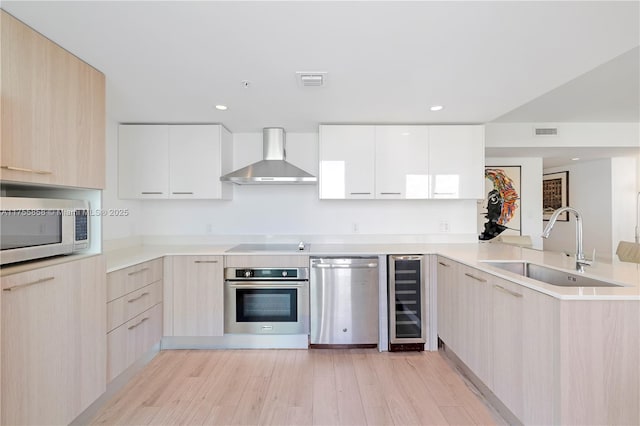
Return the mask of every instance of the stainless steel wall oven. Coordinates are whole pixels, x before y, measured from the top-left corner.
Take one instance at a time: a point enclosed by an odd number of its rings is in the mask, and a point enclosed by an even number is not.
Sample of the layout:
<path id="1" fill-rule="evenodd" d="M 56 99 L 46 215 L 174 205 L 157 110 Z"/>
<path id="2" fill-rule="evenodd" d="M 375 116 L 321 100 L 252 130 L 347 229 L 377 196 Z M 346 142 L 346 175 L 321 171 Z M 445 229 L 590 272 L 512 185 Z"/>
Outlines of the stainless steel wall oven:
<path id="1" fill-rule="evenodd" d="M 225 333 L 264 334 L 309 334 L 309 268 L 225 268 L 225 322 L 224 327 Z"/>

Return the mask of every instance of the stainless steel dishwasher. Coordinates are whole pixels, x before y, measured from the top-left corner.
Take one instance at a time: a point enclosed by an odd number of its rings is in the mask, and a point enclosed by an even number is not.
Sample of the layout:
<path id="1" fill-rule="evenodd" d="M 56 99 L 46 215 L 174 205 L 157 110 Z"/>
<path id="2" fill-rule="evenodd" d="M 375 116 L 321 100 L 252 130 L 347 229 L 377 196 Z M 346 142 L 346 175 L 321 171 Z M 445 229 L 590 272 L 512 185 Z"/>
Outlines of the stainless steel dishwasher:
<path id="1" fill-rule="evenodd" d="M 337 347 L 341 346 L 376 347 L 379 339 L 378 257 L 371 257 L 325 258 L 311 258 L 310 295 L 310 342 L 312 347 Z"/>

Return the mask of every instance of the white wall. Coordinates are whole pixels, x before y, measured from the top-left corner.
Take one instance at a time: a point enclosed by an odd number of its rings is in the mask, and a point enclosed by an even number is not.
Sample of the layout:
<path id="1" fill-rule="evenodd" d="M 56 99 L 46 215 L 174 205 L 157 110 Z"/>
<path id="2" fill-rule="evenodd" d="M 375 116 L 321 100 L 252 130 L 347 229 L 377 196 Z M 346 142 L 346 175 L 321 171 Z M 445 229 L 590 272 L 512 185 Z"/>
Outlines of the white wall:
<path id="1" fill-rule="evenodd" d="M 141 202 L 132 200 L 120 200 L 117 193 L 118 185 L 117 167 L 118 147 L 118 123 L 107 116 L 106 125 L 106 187 L 102 194 L 103 198 L 102 201 L 103 209 L 109 213 L 109 209 L 124 209 L 128 212 L 128 216 L 107 215 L 103 217 L 103 239 L 110 240 L 124 238 L 135 236 L 140 233 L 138 226 L 143 220 Z"/>
<path id="2" fill-rule="evenodd" d="M 110 207 L 123 206 L 132 210 L 134 214 L 126 219 L 106 218 L 105 239 L 119 238 L 133 234 L 174 236 L 179 235 L 199 236 L 206 235 L 346 235 L 406 234 L 415 235 L 433 234 L 442 239 L 476 241 L 477 236 L 476 221 L 477 208 L 474 200 L 318 200 L 317 185 L 235 186 L 232 201 L 197 200 L 148 200 L 137 202 L 117 200 L 117 168 L 114 145 L 117 131 L 117 126 L 109 131 L 108 189 L 105 193 L 105 206 Z M 318 135 L 314 133 L 287 133 L 287 160 L 313 174 L 318 173 Z M 234 134 L 234 169 L 262 159 L 262 134 Z M 443 221 L 448 225 L 448 232 L 441 231 Z"/>
<path id="3" fill-rule="evenodd" d="M 543 229 L 542 220 L 542 158 L 528 157 L 506 157 L 494 158 L 488 157 L 485 161 L 486 167 L 495 166 L 521 166 L 520 215 L 522 223 L 522 235 L 528 235 L 532 238 L 533 248 L 542 249 L 543 245 L 541 234 Z"/>
<path id="4" fill-rule="evenodd" d="M 563 171 L 569 171 L 569 205 L 579 211 L 583 218 L 583 245 L 586 257 L 591 258 L 592 250 L 596 248 L 596 257 L 602 259 L 612 259 L 612 213 L 614 206 L 612 206 L 612 180 L 611 159 L 604 159 L 579 163 L 563 167 L 557 167 L 544 170 L 544 173 L 553 173 Z M 549 238 L 544 241 L 544 250 L 564 252 L 575 254 L 576 250 L 576 229 L 575 218 L 571 214 L 568 222 L 556 222 Z"/>
<path id="5" fill-rule="evenodd" d="M 507 147 L 611 147 L 637 147 L 640 139 L 640 126 L 636 123 L 488 123 L 485 127 L 485 144 L 486 148 Z M 558 127 L 558 136 L 534 136 L 535 127 Z"/>
<path id="6" fill-rule="evenodd" d="M 640 188 L 638 185 L 636 176 L 637 170 L 637 159 L 633 157 L 620 157 L 611 159 L 612 181 L 612 249 L 615 254 L 619 241 L 634 241 L 637 216 L 637 210 L 638 192 Z"/>

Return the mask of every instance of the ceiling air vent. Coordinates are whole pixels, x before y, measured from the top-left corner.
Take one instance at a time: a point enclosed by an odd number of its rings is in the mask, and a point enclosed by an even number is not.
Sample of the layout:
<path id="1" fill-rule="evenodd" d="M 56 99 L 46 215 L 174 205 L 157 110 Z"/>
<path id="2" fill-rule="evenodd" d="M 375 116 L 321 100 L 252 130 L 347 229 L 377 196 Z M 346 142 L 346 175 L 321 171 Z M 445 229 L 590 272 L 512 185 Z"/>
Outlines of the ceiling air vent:
<path id="1" fill-rule="evenodd" d="M 558 128 L 534 128 L 534 136 L 557 136 L 558 132 Z"/>
<path id="2" fill-rule="evenodd" d="M 298 83 L 301 87 L 321 87 L 325 85 L 327 72 L 296 72 Z"/>

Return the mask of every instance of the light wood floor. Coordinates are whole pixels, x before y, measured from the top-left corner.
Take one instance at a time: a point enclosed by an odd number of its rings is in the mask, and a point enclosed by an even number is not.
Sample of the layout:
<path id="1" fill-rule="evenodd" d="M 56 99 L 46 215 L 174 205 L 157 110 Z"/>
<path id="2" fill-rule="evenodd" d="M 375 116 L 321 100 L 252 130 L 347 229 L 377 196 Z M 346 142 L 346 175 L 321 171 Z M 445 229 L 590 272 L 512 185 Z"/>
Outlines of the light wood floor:
<path id="1" fill-rule="evenodd" d="M 375 350 L 354 349 L 350 350 L 221 350 L 163 351 L 101 409 L 91 424 L 144 425 L 196 425 L 207 424 L 230 425 L 405 425 L 423 424 L 434 425 L 487 425 L 502 423 L 451 367 L 441 354 L 436 352 L 408 353 L 379 353 Z"/>

